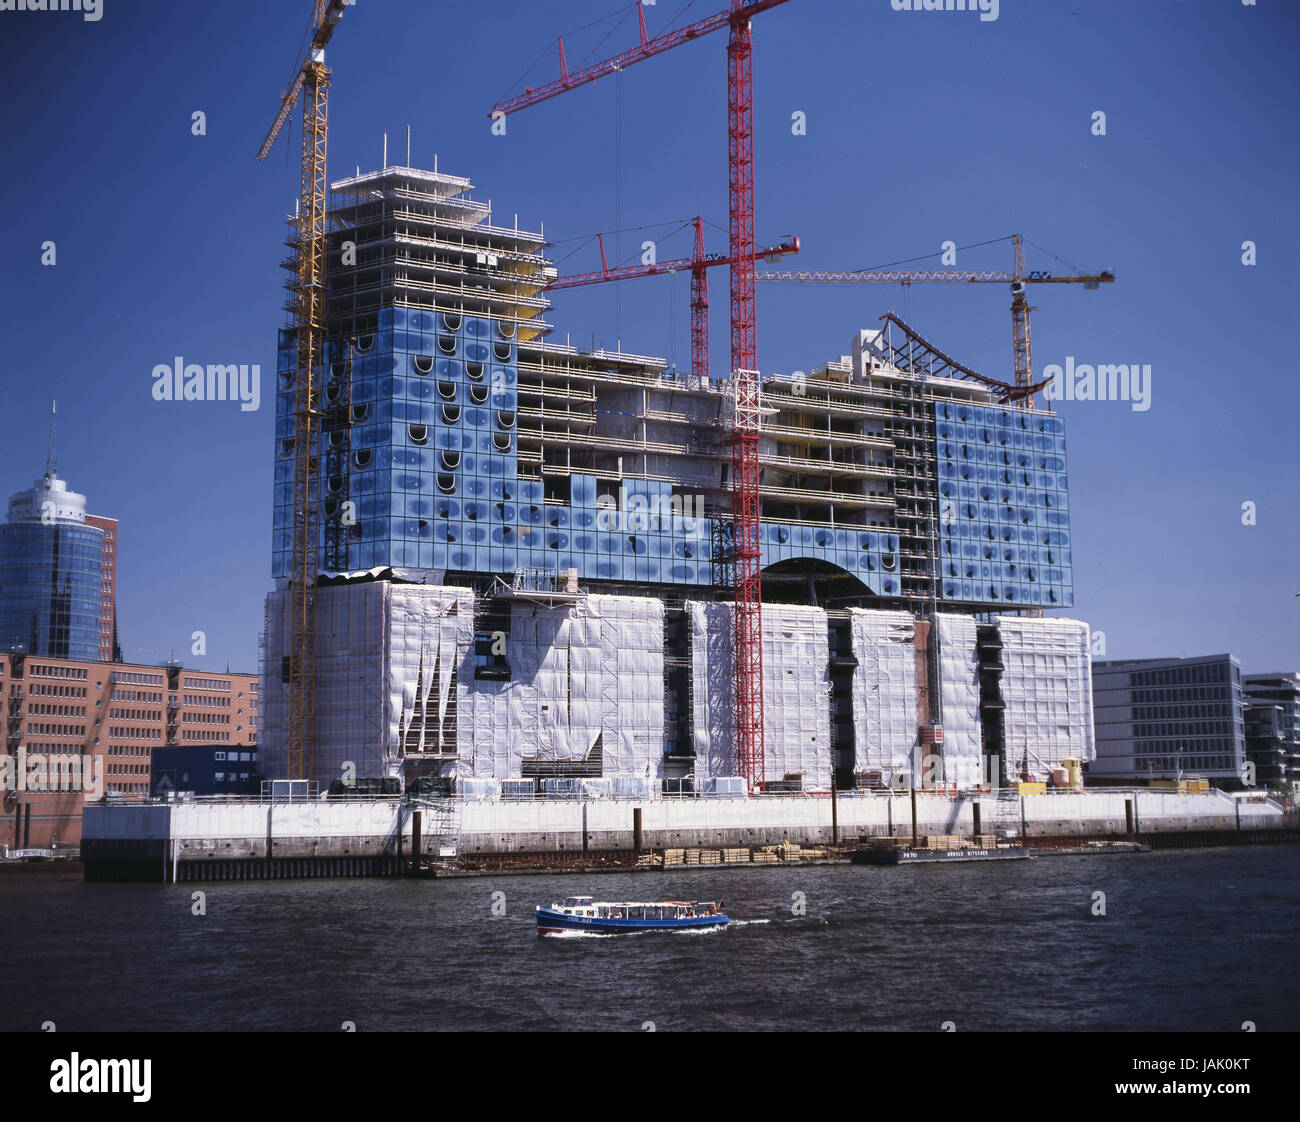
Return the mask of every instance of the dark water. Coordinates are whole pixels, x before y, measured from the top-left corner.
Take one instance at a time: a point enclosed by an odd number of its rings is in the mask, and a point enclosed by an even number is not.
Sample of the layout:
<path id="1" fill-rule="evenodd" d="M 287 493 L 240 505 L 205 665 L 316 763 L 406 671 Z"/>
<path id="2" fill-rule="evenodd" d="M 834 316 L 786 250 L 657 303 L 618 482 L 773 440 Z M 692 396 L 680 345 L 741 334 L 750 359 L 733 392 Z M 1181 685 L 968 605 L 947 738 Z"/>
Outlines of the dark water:
<path id="1" fill-rule="evenodd" d="M 358 1030 L 501 1029 L 708 1030 L 818 1029 L 935 1030 L 948 1020 L 959 1030 L 1238 1030 L 1248 1020 L 1262 1031 L 1300 1028 L 1296 951 L 1300 927 L 1300 846 L 1281 846 L 891 869 L 832 867 L 418 881 L 330 881 L 166 887 L 83 883 L 73 870 L 0 870 L 0 1030 L 34 1030 L 51 1020 L 59 1030 L 333 1030 L 350 1020 Z M 720 933 L 541 939 L 534 934 L 533 906 L 584 890 L 606 899 L 725 898 L 730 916 L 748 921 Z M 193 916 L 190 894 L 205 890 L 207 915 Z M 1106 917 L 1092 916 L 1093 892 L 1105 892 Z M 491 915 L 494 892 L 504 893 L 505 916 Z M 792 915 L 795 893 L 803 893 L 807 915 Z"/>

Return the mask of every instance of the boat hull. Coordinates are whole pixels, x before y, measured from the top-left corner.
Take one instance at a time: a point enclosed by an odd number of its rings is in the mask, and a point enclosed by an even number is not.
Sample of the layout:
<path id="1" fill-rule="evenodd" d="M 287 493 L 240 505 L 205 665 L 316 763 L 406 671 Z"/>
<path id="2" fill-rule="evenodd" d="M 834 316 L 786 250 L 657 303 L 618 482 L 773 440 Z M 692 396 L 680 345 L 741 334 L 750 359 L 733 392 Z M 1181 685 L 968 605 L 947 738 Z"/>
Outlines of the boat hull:
<path id="1" fill-rule="evenodd" d="M 1032 856 L 1027 848 L 1018 846 L 977 849 L 950 849 L 928 850 L 904 848 L 858 850 L 852 856 L 852 863 L 878 866 L 998 860 L 1015 860 L 1028 859 Z"/>
<path id="2" fill-rule="evenodd" d="M 726 915 L 701 916 L 679 919 L 625 919 L 568 915 L 540 907 L 536 912 L 538 934 L 556 934 L 570 932 L 583 932 L 597 934 L 620 934 L 644 931 L 704 930 L 725 927 L 730 921 Z"/>

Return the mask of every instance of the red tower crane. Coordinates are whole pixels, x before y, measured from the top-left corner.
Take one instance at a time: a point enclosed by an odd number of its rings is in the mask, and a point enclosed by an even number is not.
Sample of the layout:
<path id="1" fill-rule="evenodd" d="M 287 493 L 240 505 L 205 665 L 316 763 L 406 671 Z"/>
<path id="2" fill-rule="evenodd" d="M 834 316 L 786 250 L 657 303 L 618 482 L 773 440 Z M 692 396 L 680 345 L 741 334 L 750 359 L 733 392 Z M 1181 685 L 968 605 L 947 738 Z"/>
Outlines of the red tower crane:
<path id="1" fill-rule="evenodd" d="M 725 27 L 729 28 L 728 58 L 728 116 L 731 356 L 733 529 L 731 554 L 727 559 L 735 574 L 736 741 L 738 768 L 751 790 L 762 785 L 765 779 L 762 676 L 761 573 L 759 467 L 758 460 L 761 387 L 757 370 L 754 250 L 754 197 L 751 17 L 788 0 L 732 0 L 727 10 L 652 38 L 647 34 L 642 3 L 636 4 L 641 42 L 629 50 L 571 73 L 568 69 L 562 40 L 558 41 L 561 77 L 495 105 L 491 116 L 508 115 Z"/>
<path id="2" fill-rule="evenodd" d="M 693 221 L 695 236 L 692 258 L 681 258 L 643 264 L 609 267 L 602 233 L 596 234 L 601 260 L 601 270 L 563 276 L 547 285 L 548 291 L 641 277 L 678 273 L 687 269 L 691 270 L 691 371 L 704 382 L 709 378 L 709 341 L 707 268 L 732 264 L 732 259 L 725 254 L 706 254 L 702 218 L 697 216 Z M 800 240 L 793 236 L 779 244 L 756 248 L 754 259 L 774 263 L 784 255 L 799 253 Z"/>

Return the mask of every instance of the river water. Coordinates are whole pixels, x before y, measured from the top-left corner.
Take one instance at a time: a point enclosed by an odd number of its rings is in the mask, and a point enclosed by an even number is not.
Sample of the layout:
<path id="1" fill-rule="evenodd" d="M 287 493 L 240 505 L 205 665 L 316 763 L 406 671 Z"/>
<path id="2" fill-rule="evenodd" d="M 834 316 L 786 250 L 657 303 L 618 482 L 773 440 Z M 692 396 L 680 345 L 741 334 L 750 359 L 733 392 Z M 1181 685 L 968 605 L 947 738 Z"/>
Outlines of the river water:
<path id="1" fill-rule="evenodd" d="M 1300 846 L 1276 846 L 904 868 L 824 867 L 385 881 L 349 880 L 164 886 L 83 883 L 78 870 L 31 866 L 0 871 L 0 1030 L 160 1030 L 359 1030 L 938 1030 L 950 1021 L 954 1030 L 1240 1030 L 1247 1020 L 1262 1031 L 1300 1028 Z M 735 924 L 718 933 L 651 933 L 611 938 L 537 938 L 532 907 L 579 892 L 607 899 L 724 899 Z M 194 891 L 204 891 L 204 915 L 195 915 Z"/>

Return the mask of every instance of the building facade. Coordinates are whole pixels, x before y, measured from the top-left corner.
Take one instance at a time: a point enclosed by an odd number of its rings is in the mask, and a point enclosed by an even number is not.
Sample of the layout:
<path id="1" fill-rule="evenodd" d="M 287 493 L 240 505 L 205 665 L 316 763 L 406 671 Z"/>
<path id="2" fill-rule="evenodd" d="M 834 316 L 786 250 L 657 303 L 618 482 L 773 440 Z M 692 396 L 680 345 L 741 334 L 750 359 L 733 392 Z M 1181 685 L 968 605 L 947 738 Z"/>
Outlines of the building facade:
<path id="1" fill-rule="evenodd" d="M 493 225 L 489 206 L 472 200 L 469 180 L 443 174 L 391 168 L 333 184 L 331 260 L 354 242 L 357 265 L 329 272 L 323 393 L 325 482 L 319 497 L 320 554 L 325 570 L 354 571 L 390 566 L 469 578 L 527 569 L 576 570 L 580 579 L 624 586 L 714 586 L 730 516 L 729 381 L 699 383 L 654 357 L 576 349 L 548 340 L 546 285 L 555 275 L 541 235 Z M 902 602 L 940 601 L 984 611 L 1073 604 L 1064 424 L 1050 413 L 1013 408 L 1001 400 L 1003 385 L 974 375 L 899 332 L 861 331 L 847 354 L 804 373 L 766 378 L 764 438 L 760 449 L 763 565 L 791 569 L 805 562 L 853 578 L 864 595 Z M 277 399 L 273 576 L 288 577 L 293 488 L 295 336 L 281 332 Z"/>
<path id="2" fill-rule="evenodd" d="M 101 531 L 103 548 L 101 572 L 100 610 L 98 635 L 101 661 L 122 661 L 116 626 L 115 592 L 119 527 L 117 520 L 100 516 L 87 515 L 85 524 Z"/>
<path id="3" fill-rule="evenodd" d="M 1259 783 L 1300 783 L 1300 672 L 1275 673 L 1246 675 L 1243 680 L 1247 737 L 1247 753 L 1257 769 Z"/>
<path id="4" fill-rule="evenodd" d="M 348 750 L 330 731 L 338 719 L 356 724 L 374 770 L 510 779 L 561 759 L 588 777 L 627 767 L 621 778 L 726 778 L 733 705 L 726 671 L 730 588 L 732 380 L 702 381 L 652 356 L 578 348 L 551 340 L 546 286 L 556 275 L 542 234 L 496 224 L 466 178 L 407 168 L 389 168 L 333 184 L 329 261 L 338 262 L 351 242 L 357 264 L 328 270 L 321 412 L 318 557 L 328 585 L 317 642 L 318 780 L 332 781 Z M 788 665 L 767 702 L 774 781 L 855 782 L 875 747 L 853 726 L 857 689 L 848 658 L 879 659 L 863 645 L 836 667 L 832 646 L 853 647 L 853 610 L 902 612 L 916 668 L 907 742 L 970 757 L 1010 752 L 1001 693 L 1020 689 L 980 647 L 1008 633 L 997 616 L 1073 604 L 1065 428 L 1053 413 L 1027 409 L 1007 385 L 964 368 L 897 320 L 853 335 L 848 352 L 803 371 L 765 375 L 760 449 L 763 585 L 776 665 L 785 631 L 811 642 L 806 690 L 786 690 L 805 670 Z M 290 574 L 294 497 L 296 335 L 280 333 L 274 474 L 273 576 L 283 584 Z M 1048 722 L 1069 732 L 1067 754 L 1092 757 L 1086 625 L 1064 620 L 1032 637 L 1073 676 Z M 283 764 L 289 637 L 281 587 L 269 601 L 264 694 L 268 775 Z M 607 632 L 627 647 L 627 682 L 655 680 L 646 713 L 625 698 Z M 963 732 L 941 749 L 933 731 L 946 707 Z M 413 721 L 438 751 L 406 754 Z M 598 713 L 627 713 L 636 731 L 622 734 Z M 376 686 L 343 703 L 366 673 Z"/>
<path id="5" fill-rule="evenodd" d="M 0 650 L 18 650 L 43 657 L 83 660 L 100 659 L 104 588 L 104 530 L 87 522 L 85 496 L 69 490 L 66 483 L 57 477 L 52 459 L 44 476 L 30 489 L 11 496 L 7 520 L 0 528 Z"/>
<path id="6" fill-rule="evenodd" d="M 188 792 L 205 797 L 222 795 L 255 796 L 260 794 L 263 775 L 258 747 L 254 744 L 228 744 L 223 747 L 204 745 L 168 748 L 153 753 L 151 771 L 152 779 L 151 790 L 156 795 L 164 795 L 170 792 Z"/>
<path id="7" fill-rule="evenodd" d="M 1230 653 L 1192 658 L 1152 659 L 1098 662 L 1093 664 L 1092 679 L 1097 758 L 1087 769 L 1089 779 L 1140 783 L 1194 775 L 1209 777 L 1218 787 L 1242 786 L 1246 756 L 1244 698 L 1239 660 Z"/>
<path id="8" fill-rule="evenodd" d="M 5 751 L 0 761 L 4 787 L 0 839 L 11 848 L 79 845 L 80 815 L 85 802 L 101 798 L 142 799 L 152 794 L 154 769 L 165 765 L 169 752 L 256 752 L 259 678 L 252 674 L 219 674 L 190 670 L 176 663 L 160 666 L 37 657 L 0 652 L 0 707 L 5 715 Z M 241 759 L 237 773 L 253 770 Z"/>

